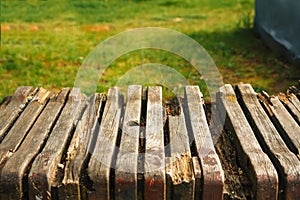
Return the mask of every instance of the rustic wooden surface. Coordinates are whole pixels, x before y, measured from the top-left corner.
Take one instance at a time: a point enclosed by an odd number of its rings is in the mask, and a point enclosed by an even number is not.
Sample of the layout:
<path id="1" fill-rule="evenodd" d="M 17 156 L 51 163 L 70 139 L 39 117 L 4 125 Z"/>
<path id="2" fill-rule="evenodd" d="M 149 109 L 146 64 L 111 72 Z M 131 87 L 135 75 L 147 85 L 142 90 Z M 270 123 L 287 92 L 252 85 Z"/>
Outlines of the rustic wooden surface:
<path id="1" fill-rule="evenodd" d="M 146 200 L 155 199 L 166 199 L 166 188 L 165 165 L 164 137 L 163 125 L 164 127 L 163 120 L 162 97 L 162 88 L 153 86 L 148 88 L 147 101 L 147 106 L 146 129 L 145 138 L 146 142 L 145 149 L 145 161 L 144 166 L 145 174 L 144 172 L 145 180 L 144 193 L 144 197 Z"/>
<path id="2" fill-rule="evenodd" d="M 272 161 L 278 171 L 279 179 L 279 197 L 289 199 L 300 199 L 300 162 L 298 158 L 290 151 L 279 134 L 258 100 L 257 95 L 249 84 L 242 84 L 237 86 L 238 93 L 241 97 L 241 102 L 246 113 L 252 126 L 261 145 Z"/>
<path id="3" fill-rule="evenodd" d="M 293 86 L 287 93 L 269 97 L 266 93 L 256 94 L 250 85 L 240 84 L 235 91 L 229 84 L 219 89 L 217 104 L 204 104 L 200 90 L 195 86 L 187 86 L 183 98 L 162 99 L 162 87 L 153 87 L 129 86 L 125 105 L 117 87 L 111 88 L 107 95 L 97 93 L 88 98 L 75 88 L 71 91 L 67 88 L 58 93 L 51 93 L 43 88 L 19 87 L 13 96 L 6 98 L 0 105 L 0 177 L 0 199 L 210 199 L 299 199 L 300 176 L 299 153 L 300 135 L 299 126 L 300 108 L 297 90 Z M 227 113 L 224 129 L 222 122 L 214 119 L 210 120 L 210 116 L 218 111 Z"/>
<path id="4" fill-rule="evenodd" d="M 300 100 L 300 79 L 298 82 L 298 85 L 293 86 L 289 87 L 288 92 L 289 93 L 291 93 L 295 94 Z"/>
<path id="5" fill-rule="evenodd" d="M 130 86 L 128 87 L 126 107 L 124 117 L 122 129 L 122 134 L 121 138 L 119 151 L 117 156 L 115 170 L 115 199 L 138 199 L 138 179 L 137 175 L 138 169 L 139 144 L 140 132 L 140 123 L 142 103 L 142 86 Z"/>
<path id="6" fill-rule="evenodd" d="M 69 199 L 74 199 L 81 198 L 81 188 L 80 184 L 82 177 L 82 173 L 87 163 L 88 156 L 92 150 L 91 148 L 92 142 L 95 136 L 95 131 L 99 131 L 99 122 L 98 120 L 101 114 L 100 111 L 102 107 L 105 102 L 105 95 L 100 94 L 96 94 L 90 97 L 88 106 L 85 111 L 82 118 L 78 123 L 73 137 L 68 148 L 66 162 L 64 172 L 64 176 L 61 184 L 58 189 L 58 196 L 60 200 Z"/>
<path id="7" fill-rule="evenodd" d="M 171 179 L 172 183 L 172 199 L 193 199 L 195 190 L 195 178 L 193 172 L 193 166 L 188 135 L 185 120 L 184 113 L 180 111 L 178 115 L 173 116 L 168 114 L 169 139 L 169 142 L 171 161 L 169 168 L 171 169 L 169 175 Z M 178 106 L 182 111 L 182 105 L 179 104 Z"/>
<path id="8" fill-rule="evenodd" d="M 242 166 L 249 175 L 251 179 L 253 188 L 254 196 L 253 198 L 258 199 L 276 199 L 278 195 L 278 178 L 276 170 L 268 156 L 264 153 L 257 140 L 238 102 L 235 94 L 233 89 L 231 85 L 227 84 L 221 87 L 217 99 L 218 111 L 226 114 L 227 118 L 225 124 L 227 129 L 231 131 L 234 135 L 234 141 L 236 145 L 239 160 Z"/>
<path id="9" fill-rule="evenodd" d="M 286 106 L 290 113 L 294 118 L 298 124 L 299 126 L 300 124 L 300 102 L 294 94 L 284 94 L 282 93 L 278 95 L 279 100 Z"/>
<path id="10" fill-rule="evenodd" d="M 271 97 L 266 93 L 264 93 L 259 95 L 260 100 L 264 103 L 263 104 L 274 124 L 277 128 L 281 136 L 285 141 L 290 150 L 299 156 L 300 148 L 300 141 L 299 139 L 300 127 L 290 114 L 288 111 L 276 96 L 271 96 Z"/>
<path id="11" fill-rule="evenodd" d="M 49 91 L 42 88 L 40 88 L 36 95 L 33 98 L 25 109 L 21 114 L 17 121 L 15 122 L 13 127 L 11 128 L 6 136 L 3 140 L 0 147 L 0 159 L 1 157 L 0 163 L 4 163 L 7 158 L 10 154 L 15 152 L 17 150 L 33 124 L 46 104 L 50 93 Z"/>
<path id="12" fill-rule="evenodd" d="M 27 187 L 27 180 L 23 181 L 26 173 L 28 173 L 28 168 L 30 164 L 35 157 L 43 146 L 46 139 L 50 131 L 55 123 L 56 119 L 59 115 L 60 111 L 62 108 L 67 95 L 68 95 L 69 89 L 65 89 L 57 96 L 53 96 L 50 100 L 46 107 L 39 117 L 22 143 L 22 144 L 18 150 L 10 153 L 8 157 L 6 157 L 7 161 L 3 164 L 5 164 L 1 171 L 0 180 L 0 189 L 1 187 L 0 196 L 1 199 L 21 199 L 25 197 L 24 193 L 28 192 Z"/>
<path id="13" fill-rule="evenodd" d="M 68 100 L 65 106 L 54 127 L 52 132 L 47 140 L 46 144 L 42 151 L 38 155 L 33 162 L 31 169 L 28 176 L 28 188 L 29 198 L 34 199 L 38 198 L 49 199 L 51 198 L 52 194 L 51 190 L 54 185 L 55 188 L 55 182 L 58 177 L 58 168 L 63 168 L 62 157 L 63 153 L 70 138 L 75 125 L 76 120 L 80 115 L 84 106 L 82 106 L 84 98 L 81 94 L 79 88 L 73 88 L 69 95 Z"/>
<path id="14" fill-rule="evenodd" d="M 193 136 L 202 168 L 203 172 L 203 199 L 223 199 L 224 179 L 224 173 L 218 156 L 216 153 L 213 143 L 211 135 L 207 122 L 203 106 L 204 103 L 202 97 L 199 87 L 195 86 L 185 86 L 185 96 L 186 104 L 188 111 L 189 120 L 191 124 L 191 129 L 193 133 Z"/>
<path id="15" fill-rule="evenodd" d="M 0 113 L 4 110 L 11 101 L 12 97 L 13 96 L 8 96 L 4 98 L 0 103 Z"/>
<path id="16" fill-rule="evenodd" d="M 93 190 L 88 192 L 88 199 L 111 199 L 111 189 L 110 180 L 111 166 L 114 159 L 115 161 L 115 150 L 117 142 L 117 138 L 119 129 L 122 105 L 118 88 L 114 87 L 109 90 L 106 103 L 105 109 L 102 118 L 102 120 L 99 131 L 95 140 L 95 146 L 93 151 L 91 157 L 87 170 L 88 176 L 92 183 Z"/>
<path id="17" fill-rule="evenodd" d="M 298 98 L 293 94 L 288 94 L 288 98 L 293 105 L 297 108 L 298 111 L 300 107 L 300 102 L 299 98 Z"/>
<path id="18" fill-rule="evenodd" d="M 33 95 L 35 94 L 36 90 L 35 91 L 33 87 L 27 86 L 29 87 L 24 86 L 26 87 L 19 87 L 14 94 L 11 99 L 8 105 L 2 107 L 2 110 L 0 114 L 0 143 L 1 143 L 6 133 L 10 127 L 19 116 L 19 115 L 24 108 L 25 108 L 26 104 L 32 96 Z"/>

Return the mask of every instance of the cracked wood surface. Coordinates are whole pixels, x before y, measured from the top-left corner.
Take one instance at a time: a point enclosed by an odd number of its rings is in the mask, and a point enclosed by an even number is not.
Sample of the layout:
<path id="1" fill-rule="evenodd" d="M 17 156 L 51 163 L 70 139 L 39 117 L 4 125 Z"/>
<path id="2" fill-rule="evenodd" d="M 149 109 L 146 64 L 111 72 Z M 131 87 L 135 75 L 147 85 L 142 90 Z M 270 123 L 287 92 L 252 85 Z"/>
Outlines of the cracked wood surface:
<path id="1" fill-rule="evenodd" d="M 49 134 L 52 127 L 55 123 L 56 119 L 59 115 L 60 111 L 64 104 L 66 97 L 69 93 L 69 89 L 63 89 L 59 95 L 52 96 L 49 101 L 41 115 L 40 115 L 17 151 L 11 152 L 1 171 L 0 180 L 0 189 L 1 187 L 0 196 L 1 199 L 20 199 L 25 198 L 24 193 L 28 192 L 27 187 L 27 183 L 23 181 L 24 176 L 28 173 L 28 169 L 32 161 L 40 151 Z"/>
<path id="2" fill-rule="evenodd" d="M 0 144 L 4 136 L 10 127 L 19 116 L 19 115 L 22 111 L 32 95 L 34 95 L 36 91 L 35 91 L 33 87 L 27 86 L 22 86 L 17 89 L 14 94 L 11 98 L 10 102 L 4 108 L 5 102 L 2 106 L 1 104 L 0 121 Z"/>
<path id="3" fill-rule="evenodd" d="M 222 113 L 226 113 L 226 117 L 227 116 L 225 125 L 227 129 L 231 131 L 234 135 L 234 139 L 236 146 L 239 160 L 243 168 L 246 172 L 250 178 L 252 182 L 253 190 L 255 196 L 252 198 L 259 199 L 278 199 L 278 178 L 276 170 L 271 161 L 268 157 L 263 151 L 259 143 L 256 138 L 254 133 L 245 116 L 237 100 L 237 98 L 231 85 L 227 84 L 221 87 L 217 96 L 217 110 Z"/>
<path id="4" fill-rule="evenodd" d="M 118 152 L 116 160 L 115 173 L 115 199 L 138 199 L 138 179 L 137 174 L 140 173 L 138 170 L 139 145 L 140 131 L 141 124 L 140 123 L 141 114 L 142 96 L 142 86 L 129 86 L 127 93 L 127 100 L 122 129 L 122 134 L 120 143 L 120 147 Z"/>
<path id="5" fill-rule="evenodd" d="M 300 162 L 296 155 L 291 152 L 286 145 L 273 124 L 264 110 L 257 97 L 257 93 L 255 93 L 252 87 L 248 84 L 241 84 L 237 86 L 237 92 L 240 97 L 241 103 L 245 113 L 246 113 L 259 141 L 260 141 L 261 145 L 272 161 L 278 171 L 279 179 L 279 198 L 294 199 L 300 199 Z"/>
<path id="6" fill-rule="evenodd" d="M 169 135 L 169 144 L 167 144 L 170 148 L 171 163 L 169 163 L 169 173 L 166 173 L 169 175 L 172 182 L 171 186 L 173 191 L 172 195 L 172 199 L 193 199 L 195 194 L 195 179 L 193 171 L 193 166 L 189 140 L 184 114 L 183 112 L 179 112 L 179 115 L 171 116 L 173 115 L 168 115 Z M 179 107 L 182 111 L 182 105 L 179 105 Z"/>
<path id="7" fill-rule="evenodd" d="M 81 189 L 80 182 L 84 180 L 82 180 L 82 174 L 87 164 L 87 160 L 89 155 L 91 154 L 93 142 L 95 136 L 95 132 L 99 130 L 99 121 L 101 113 L 101 108 L 105 102 L 105 95 L 101 94 L 95 94 L 90 97 L 88 103 L 88 107 L 86 108 L 82 118 L 78 123 L 72 139 L 68 148 L 67 153 L 65 168 L 62 183 L 58 188 L 58 195 L 59 199 L 72 199 L 81 198 Z"/>
<path id="8" fill-rule="evenodd" d="M 96 93 L 87 99 L 76 87 L 70 92 L 68 88 L 54 94 L 42 88 L 22 87 L 18 88 L 13 96 L 6 98 L 0 104 L 0 168 L 0 199 L 171 199 L 221 199 L 225 197 L 243 199 L 247 198 L 266 199 L 292 199 L 299 198 L 299 161 L 299 100 L 295 94 L 295 87 L 287 93 L 269 97 L 266 93 L 256 94 L 250 85 L 240 84 L 235 91 L 229 84 L 220 88 L 216 104 L 205 104 L 198 86 L 186 86 L 184 98 L 162 99 L 162 87 L 150 86 L 146 95 L 141 85 L 128 87 L 126 106 L 117 87 L 110 88 L 108 96 Z M 210 120 L 210 114 L 217 112 L 226 113 L 225 129 L 218 121 Z M 223 132 L 217 145 L 219 155 L 215 153 L 214 144 L 219 132 Z"/>
<path id="9" fill-rule="evenodd" d="M 185 97 L 186 105 L 188 109 L 188 118 L 196 147 L 198 155 L 200 159 L 200 163 L 202 167 L 203 179 L 203 186 L 202 184 L 203 192 L 202 199 L 223 199 L 224 181 L 224 173 L 222 169 L 221 163 L 217 154 L 214 147 L 209 128 L 207 123 L 205 114 L 203 106 L 204 104 L 202 97 L 202 94 L 197 86 L 185 86 Z"/>
<path id="10" fill-rule="evenodd" d="M 145 146 L 145 159 L 144 166 L 145 174 L 144 172 L 145 182 L 144 197 L 146 200 L 155 199 L 166 199 L 166 187 L 165 164 L 164 137 L 163 125 L 163 118 L 162 95 L 162 88 L 157 86 L 152 86 L 148 88 L 147 101 L 146 131 L 145 136 L 146 143 Z"/>
<path id="11" fill-rule="evenodd" d="M 69 94 L 67 102 L 52 131 L 43 149 L 34 160 L 28 175 L 28 190 L 29 198 L 33 199 L 40 198 L 47 199 L 51 199 L 52 194 L 51 189 L 53 187 L 57 187 L 55 184 L 58 174 L 59 168 L 63 168 L 63 163 L 61 163 L 63 154 L 72 134 L 76 121 L 82 112 L 84 100 L 85 99 L 80 92 L 79 88 L 73 88 L 70 94 Z"/>
<path id="12" fill-rule="evenodd" d="M 122 106 L 119 92 L 118 88 L 114 87 L 114 88 L 109 89 L 106 103 L 99 131 L 95 140 L 95 146 L 92 152 L 91 158 L 87 170 L 87 174 L 89 178 L 93 183 L 92 187 L 93 187 L 92 191 L 88 191 L 88 199 L 111 199 L 111 189 L 110 180 L 111 166 L 114 159 L 115 161 L 115 151 L 119 129 L 121 113 Z"/>

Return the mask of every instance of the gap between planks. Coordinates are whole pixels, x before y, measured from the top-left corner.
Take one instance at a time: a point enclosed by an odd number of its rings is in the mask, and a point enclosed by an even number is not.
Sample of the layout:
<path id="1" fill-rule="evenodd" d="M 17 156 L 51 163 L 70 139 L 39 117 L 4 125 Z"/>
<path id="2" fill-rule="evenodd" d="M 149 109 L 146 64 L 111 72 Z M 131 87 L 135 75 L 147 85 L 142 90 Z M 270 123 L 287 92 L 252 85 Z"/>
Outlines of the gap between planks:
<path id="1" fill-rule="evenodd" d="M 276 168 L 279 176 L 279 198 L 294 199 L 300 199 L 300 162 L 296 155 L 291 152 L 286 145 L 275 127 L 264 110 L 257 97 L 257 93 L 255 93 L 252 87 L 248 84 L 241 84 L 236 87 L 239 102 L 242 106 L 243 111 L 246 113 L 247 118 L 251 125 L 260 144 L 265 152 L 266 152 Z"/>
<path id="2" fill-rule="evenodd" d="M 237 100 L 237 98 L 231 85 L 226 84 L 219 89 L 219 93 L 217 95 L 217 109 L 220 114 L 226 113 L 225 127 L 233 133 L 234 137 L 235 148 L 237 149 L 238 157 L 240 163 L 245 172 L 246 172 L 252 183 L 252 191 L 254 194 L 253 198 L 258 199 L 278 199 L 278 178 L 276 170 L 273 165 L 271 161 L 268 157 L 263 151 L 259 143 L 256 138 L 254 133 L 245 116 Z"/>
<path id="3" fill-rule="evenodd" d="M 33 126 L 17 151 L 11 153 L 9 157 L 1 171 L 0 180 L 0 187 L 4 191 L 0 191 L 0 195 L 1 199 L 21 199 L 27 197 L 24 195 L 28 192 L 27 183 L 27 174 L 30 167 L 31 163 L 36 156 L 43 147 L 45 142 L 53 127 L 64 105 L 65 100 L 69 92 L 69 89 L 63 89 L 59 95 L 53 96 L 50 99 L 44 110 L 42 112 Z"/>

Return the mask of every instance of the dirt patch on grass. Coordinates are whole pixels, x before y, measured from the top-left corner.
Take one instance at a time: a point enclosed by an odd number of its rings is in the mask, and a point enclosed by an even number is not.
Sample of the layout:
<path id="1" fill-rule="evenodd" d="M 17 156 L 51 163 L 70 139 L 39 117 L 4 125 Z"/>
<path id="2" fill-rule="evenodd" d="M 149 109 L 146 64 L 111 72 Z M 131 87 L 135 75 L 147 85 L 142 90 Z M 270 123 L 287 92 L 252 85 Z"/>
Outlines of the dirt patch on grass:
<path id="1" fill-rule="evenodd" d="M 104 32 L 109 31 L 115 29 L 114 26 L 110 25 L 98 25 L 94 24 L 96 25 L 86 25 L 81 27 L 81 31 L 82 30 L 89 32 Z"/>

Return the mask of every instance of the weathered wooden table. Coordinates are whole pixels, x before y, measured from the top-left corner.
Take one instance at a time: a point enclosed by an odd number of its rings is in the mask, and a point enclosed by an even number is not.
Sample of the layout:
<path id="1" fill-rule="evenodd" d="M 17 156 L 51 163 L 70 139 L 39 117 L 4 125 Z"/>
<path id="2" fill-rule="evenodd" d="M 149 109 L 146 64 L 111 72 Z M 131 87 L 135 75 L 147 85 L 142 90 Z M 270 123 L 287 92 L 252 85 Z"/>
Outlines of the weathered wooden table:
<path id="1" fill-rule="evenodd" d="M 300 142 L 300 115 L 299 88 L 295 87 L 290 88 L 289 93 L 270 97 L 265 93 L 257 94 L 249 84 L 240 84 L 235 89 L 230 85 L 223 85 L 217 94 L 217 102 L 207 106 L 202 99 L 202 94 L 197 86 L 186 86 L 184 97 L 163 102 L 161 87 L 152 86 L 144 89 L 140 86 L 130 86 L 124 99 L 116 87 L 110 89 L 107 95 L 98 93 L 88 98 L 77 89 L 63 89 L 57 94 L 42 88 L 19 87 L 13 96 L 5 98 L 0 105 L 0 199 L 210 199 L 234 198 L 265 199 L 300 199 L 300 162 L 299 158 Z M 224 127 L 217 114 L 227 113 Z M 234 183 L 242 192 L 235 195 Z M 222 143 L 220 138 L 228 142 Z"/>

